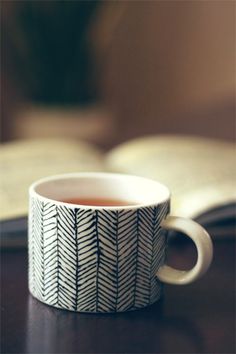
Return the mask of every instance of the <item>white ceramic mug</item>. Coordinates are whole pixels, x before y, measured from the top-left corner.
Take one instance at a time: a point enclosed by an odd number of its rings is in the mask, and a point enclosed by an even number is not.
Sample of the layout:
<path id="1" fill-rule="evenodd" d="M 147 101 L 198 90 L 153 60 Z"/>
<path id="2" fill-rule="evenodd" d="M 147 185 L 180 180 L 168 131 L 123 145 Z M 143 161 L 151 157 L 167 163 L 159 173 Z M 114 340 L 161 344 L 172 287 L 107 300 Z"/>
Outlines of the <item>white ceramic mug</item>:
<path id="1" fill-rule="evenodd" d="M 169 215 L 170 205 L 170 193 L 167 187 L 155 181 L 140 177 L 120 174 L 98 173 L 77 173 L 48 177 L 36 182 L 30 187 L 29 232 L 29 289 L 33 296 L 45 303 L 59 308 L 82 312 L 102 313 L 111 312 L 118 312 L 138 309 L 153 303 L 161 297 L 162 283 L 179 284 L 187 284 L 197 279 L 206 272 L 211 262 L 213 251 L 211 239 L 206 231 L 197 223 L 189 219 Z M 183 271 L 172 268 L 165 264 L 165 258 L 167 245 L 166 230 L 176 230 L 182 232 L 192 239 L 196 246 L 198 255 L 196 264 L 191 270 Z M 70 204 L 62 201 L 74 198 L 100 198 L 122 200 L 131 205 L 113 206 L 91 206 Z"/>

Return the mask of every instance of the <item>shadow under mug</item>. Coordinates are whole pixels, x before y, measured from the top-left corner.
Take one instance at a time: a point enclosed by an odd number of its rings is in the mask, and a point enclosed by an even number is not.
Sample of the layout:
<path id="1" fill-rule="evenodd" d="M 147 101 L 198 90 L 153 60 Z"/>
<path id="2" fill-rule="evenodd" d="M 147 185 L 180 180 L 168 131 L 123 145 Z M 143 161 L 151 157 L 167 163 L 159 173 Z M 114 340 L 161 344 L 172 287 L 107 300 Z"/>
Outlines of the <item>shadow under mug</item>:
<path id="1" fill-rule="evenodd" d="M 187 284 L 197 279 L 206 272 L 212 260 L 213 249 L 211 240 L 207 232 L 198 224 L 192 220 L 169 215 L 170 205 L 170 193 L 167 187 L 155 181 L 140 177 L 120 174 L 100 173 L 76 173 L 54 176 L 42 179 L 32 184 L 29 191 L 30 197 L 28 242 L 29 248 L 29 289 L 32 295 L 39 300 L 49 305 L 68 310 L 93 313 L 120 312 L 138 309 L 154 303 L 161 297 L 162 283 L 177 284 Z M 181 271 L 165 265 L 165 260 L 167 245 L 166 230 L 175 230 L 183 233 L 192 239 L 196 246 L 198 255 L 196 264 L 191 270 Z M 74 198 L 96 198 L 132 201 L 132 205 L 110 206 L 95 206 L 72 204 L 62 201 Z"/>

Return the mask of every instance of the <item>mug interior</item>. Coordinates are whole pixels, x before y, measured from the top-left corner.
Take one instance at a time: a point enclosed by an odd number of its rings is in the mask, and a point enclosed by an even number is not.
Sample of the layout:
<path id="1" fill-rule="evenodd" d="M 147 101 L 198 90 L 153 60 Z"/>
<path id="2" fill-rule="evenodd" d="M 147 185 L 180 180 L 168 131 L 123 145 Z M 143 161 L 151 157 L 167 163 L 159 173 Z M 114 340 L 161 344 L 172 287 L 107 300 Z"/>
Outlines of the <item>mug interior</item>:
<path id="1" fill-rule="evenodd" d="M 103 173 L 76 173 L 72 174 L 69 174 L 54 176 L 42 179 L 34 183 L 30 188 L 30 195 L 33 195 L 42 200 L 50 200 L 57 204 L 64 204 L 71 205 L 62 201 L 77 198 L 92 198 L 100 198 L 126 201 L 131 204 L 118 207 L 117 206 L 101 207 L 88 206 L 82 205 L 83 208 L 122 209 L 144 205 L 152 205 L 159 204 L 170 198 L 170 193 L 167 187 L 156 181 L 141 177 L 121 174 Z M 71 207 L 75 207 L 74 203 Z"/>

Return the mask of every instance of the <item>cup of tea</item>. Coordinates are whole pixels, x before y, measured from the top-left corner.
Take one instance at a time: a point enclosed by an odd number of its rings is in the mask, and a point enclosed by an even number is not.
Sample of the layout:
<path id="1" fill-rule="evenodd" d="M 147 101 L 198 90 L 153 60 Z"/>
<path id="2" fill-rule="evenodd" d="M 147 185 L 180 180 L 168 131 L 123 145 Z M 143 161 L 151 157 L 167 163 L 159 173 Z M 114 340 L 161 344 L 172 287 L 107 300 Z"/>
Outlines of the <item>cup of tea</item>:
<path id="1" fill-rule="evenodd" d="M 103 173 L 74 173 L 48 177 L 40 180 L 31 185 L 29 192 L 30 197 L 28 243 L 29 249 L 29 290 L 33 296 L 44 303 L 58 308 L 81 312 L 100 313 L 122 312 L 142 308 L 156 302 L 161 296 L 163 283 L 183 285 L 194 281 L 206 272 L 212 260 L 213 249 L 211 240 L 207 232 L 197 223 L 189 219 L 169 215 L 171 198 L 169 189 L 159 182 L 141 177 L 121 174 Z M 185 271 L 176 270 L 165 263 L 167 246 L 167 230 L 180 231 L 192 239 L 196 246 L 198 255 L 196 264 L 192 269 Z"/>

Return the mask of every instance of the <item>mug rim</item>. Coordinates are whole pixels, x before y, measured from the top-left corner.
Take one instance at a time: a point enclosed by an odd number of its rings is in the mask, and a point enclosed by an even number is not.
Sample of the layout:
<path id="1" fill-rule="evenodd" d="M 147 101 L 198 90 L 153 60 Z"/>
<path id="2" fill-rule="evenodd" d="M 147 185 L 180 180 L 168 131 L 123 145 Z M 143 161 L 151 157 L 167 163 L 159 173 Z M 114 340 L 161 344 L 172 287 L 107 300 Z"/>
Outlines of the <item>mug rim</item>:
<path id="1" fill-rule="evenodd" d="M 65 206 L 71 209 L 79 208 L 81 209 L 104 210 L 133 210 L 146 207 L 153 207 L 161 204 L 171 199 L 171 193 L 168 187 L 164 184 L 154 179 L 136 175 L 122 173 L 102 172 L 73 172 L 71 173 L 66 173 L 47 176 L 39 179 L 32 183 L 29 187 L 29 196 L 34 197 L 41 201 L 50 202 L 58 206 Z M 38 193 L 36 190 L 37 187 L 51 181 L 70 179 L 83 178 L 88 178 L 86 177 L 99 178 L 110 178 L 114 177 L 119 178 L 133 178 L 141 181 L 154 183 L 158 187 L 162 189 L 166 195 L 165 197 L 157 199 L 155 202 L 145 202 L 138 204 L 131 204 L 115 206 L 102 206 L 86 205 L 73 203 L 69 203 L 46 197 Z"/>

